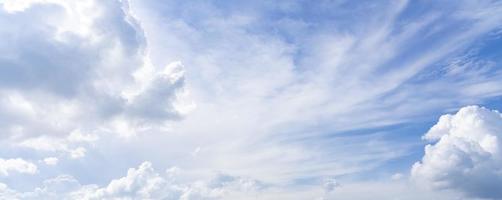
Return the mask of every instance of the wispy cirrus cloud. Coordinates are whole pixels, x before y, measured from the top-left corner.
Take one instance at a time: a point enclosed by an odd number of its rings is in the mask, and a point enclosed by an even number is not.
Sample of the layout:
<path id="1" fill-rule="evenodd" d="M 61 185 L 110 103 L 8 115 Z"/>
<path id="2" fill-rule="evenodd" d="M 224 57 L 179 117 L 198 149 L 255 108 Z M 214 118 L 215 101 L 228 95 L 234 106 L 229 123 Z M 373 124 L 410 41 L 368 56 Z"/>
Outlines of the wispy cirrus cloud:
<path id="1" fill-rule="evenodd" d="M 323 2 L 323 7 L 299 1 L 285 4 L 248 3 L 245 10 L 234 10 L 236 3 L 207 2 L 203 3 L 170 1 L 160 3 L 155 1 L 131 2 L 145 30 L 152 52 L 152 61 L 160 63 L 170 59 L 187 60 L 187 84 L 199 107 L 179 125 L 178 132 L 188 132 L 208 141 L 200 154 L 215 155 L 218 164 L 248 172 L 250 163 L 264 163 L 255 168 L 271 170 L 262 173 L 261 177 L 271 177 L 267 174 L 284 174 L 284 180 L 337 174 L 343 174 L 368 170 L 389 160 L 405 155 L 414 144 L 403 145 L 403 152 L 389 147 L 395 145 L 385 134 L 373 134 L 330 139 L 331 135 L 344 131 L 374 128 L 411 122 L 430 113 L 453 108 L 468 103 L 478 102 L 485 98 L 499 95 L 497 87 L 485 90 L 468 88 L 495 85 L 499 77 L 498 73 L 480 74 L 474 71 L 460 74 L 438 74 L 435 78 L 423 74 L 443 67 L 442 61 L 455 55 L 461 55 L 482 37 L 500 27 L 498 13 L 501 8 L 499 4 L 487 2 L 473 5 L 466 1 L 449 8 L 450 2 L 434 5 L 423 2 L 398 1 L 391 4 L 335 2 Z M 357 158 L 342 155 L 336 146 L 344 146 L 346 140 L 351 142 L 347 154 L 358 154 Z M 240 158 L 246 157 L 236 164 L 223 161 Z M 414 10 L 417 6 L 428 7 L 428 10 Z"/>
<path id="2" fill-rule="evenodd" d="M 338 198 L 365 199 L 365 194 L 354 194 L 355 188 L 392 190 L 398 183 L 388 180 L 387 174 L 403 173 L 403 167 L 412 164 L 421 148 L 419 137 L 436 115 L 451 111 L 467 104 L 479 104 L 502 94 L 499 52 L 496 47 L 500 39 L 502 4 L 492 1 L 445 1 L 437 3 L 418 1 L 369 2 L 323 1 L 254 2 L 125 0 L 85 1 L 46 0 L 8 1 L 1 2 L 0 17 L 0 33 L 5 40 L 0 45 L 0 127 L 5 157 L 25 157 L 47 163 L 39 168 L 48 174 L 73 174 L 57 179 L 71 182 L 76 188 L 64 189 L 65 195 L 98 194 L 95 198 L 114 197 L 120 189 L 122 197 L 154 198 L 148 191 L 179 199 L 189 191 L 210 198 L 224 198 L 209 195 L 215 188 L 208 185 L 215 171 L 232 174 L 230 185 L 249 184 L 237 177 L 245 177 L 268 186 L 262 198 Z M 178 184 L 167 184 L 168 179 L 153 170 L 150 163 L 163 167 L 177 165 L 186 172 Z M 404 186 L 380 197 L 399 196 L 413 199 L 403 193 L 422 193 L 418 188 Z M 323 182 L 336 179 L 340 186 L 329 192 L 323 191 Z M 25 195 L 1 184 L 6 194 Z M 457 196 L 438 192 L 422 198 Z M 149 160 L 118 180 L 127 169 Z M 420 128 L 400 129 L 418 124 Z M 33 179 L 48 179 L 47 174 Z M 50 190 L 41 185 L 38 191 Z M 228 185 L 216 186 L 218 191 Z M 247 194 L 237 198 L 252 197 Z"/>

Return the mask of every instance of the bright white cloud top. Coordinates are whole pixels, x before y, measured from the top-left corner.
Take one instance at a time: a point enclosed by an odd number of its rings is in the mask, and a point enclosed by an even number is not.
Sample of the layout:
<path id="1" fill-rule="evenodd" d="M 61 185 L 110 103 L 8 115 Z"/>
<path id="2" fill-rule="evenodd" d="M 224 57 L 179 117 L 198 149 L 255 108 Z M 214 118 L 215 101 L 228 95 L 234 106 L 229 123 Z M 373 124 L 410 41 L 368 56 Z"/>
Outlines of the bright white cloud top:
<path id="1" fill-rule="evenodd" d="M 114 0 L 0 0 L 0 145 L 0 199 L 343 199 L 501 199 L 502 169 L 501 150 L 502 118 L 498 110 L 502 110 L 502 3 L 497 1 L 317 1 L 246 1 Z"/>
<path id="2" fill-rule="evenodd" d="M 498 199 L 502 198 L 502 194 L 499 188 L 502 183 L 502 161 L 501 152 L 502 142 L 500 139 L 502 136 L 502 115 L 498 112 L 475 106 L 463 107 L 459 112 L 454 115 L 443 115 L 440 119 L 438 123 L 431 128 L 424 138 L 428 140 L 437 141 L 434 145 L 427 145 L 425 148 L 425 154 L 421 162 L 416 163 L 413 167 L 411 173 L 412 177 L 420 181 L 424 184 L 435 188 L 446 189 L 450 188 L 457 189 L 475 197 L 492 198 Z"/>
<path id="3" fill-rule="evenodd" d="M 15 158 L 17 159 L 10 159 L 4 160 L 6 159 L 0 159 L 0 174 L 4 176 L 8 176 L 10 173 L 14 172 L 31 174 L 35 174 L 37 171 L 37 167 L 36 165 L 32 163 L 19 158 Z"/>

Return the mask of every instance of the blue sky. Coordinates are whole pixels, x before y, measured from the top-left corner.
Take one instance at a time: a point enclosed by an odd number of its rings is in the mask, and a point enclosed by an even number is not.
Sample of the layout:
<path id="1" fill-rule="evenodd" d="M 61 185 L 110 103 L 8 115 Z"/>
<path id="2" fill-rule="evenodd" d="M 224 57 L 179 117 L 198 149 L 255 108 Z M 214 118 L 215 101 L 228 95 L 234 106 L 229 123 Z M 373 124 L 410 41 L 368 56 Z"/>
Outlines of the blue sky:
<path id="1" fill-rule="evenodd" d="M 502 183 L 502 117 L 497 110 L 501 110 L 502 80 L 502 2 L 489 0 L 475 1 L 356 1 L 334 0 L 305 1 L 135 0 L 0 0 L 0 103 L 0 199 L 372 199 L 502 199 L 502 194 L 496 190 Z"/>

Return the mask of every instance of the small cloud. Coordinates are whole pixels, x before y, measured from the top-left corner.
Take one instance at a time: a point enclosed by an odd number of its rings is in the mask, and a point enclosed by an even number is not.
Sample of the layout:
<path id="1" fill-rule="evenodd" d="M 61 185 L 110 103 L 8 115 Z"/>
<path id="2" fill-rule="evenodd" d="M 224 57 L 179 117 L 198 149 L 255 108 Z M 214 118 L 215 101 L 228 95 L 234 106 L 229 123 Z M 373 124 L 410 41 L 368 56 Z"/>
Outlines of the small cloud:
<path id="1" fill-rule="evenodd" d="M 194 157 L 196 157 L 199 153 L 201 150 L 201 149 L 202 148 L 198 147 L 190 154 Z"/>
<path id="2" fill-rule="evenodd" d="M 48 158 L 44 158 L 43 161 L 46 165 L 57 165 L 59 161 L 59 159 L 55 157 L 46 157 Z"/>
<path id="3" fill-rule="evenodd" d="M 174 167 L 168 168 L 166 171 L 167 178 L 170 180 L 175 180 L 175 177 L 179 175 L 181 171 L 181 169 L 175 166 Z"/>
<path id="4" fill-rule="evenodd" d="M 76 159 L 84 157 L 86 153 L 86 149 L 82 147 L 79 147 L 75 149 L 70 151 L 70 155 L 72 159 Z"/>
<path id="5" fill-rule="evenodd" d="M 400 173 L 396 173 L 392 175 L 391 178 L 391 179 L 395 181 L 402 180 L 404 177 L 404 175 Z"/>
<path id="6" fill-rule="evenodd" d="M 18 146 L 31 149 L 40 151 L 53 152 L 58 152 L 68 154 L 72 158 L 80 158 L 85 156 L 86 149 L 79 145 L 88 145 L 93 143 L 99 139 L 98 135 L 92 134 L 85 134 L 77 129 L 72 131 L 70 135 L 65 138 L 61 138 L 44 135 L 37 137 L 25 139 L 17 144 Z"/>
<path id="7" fill-rule="evenodd" d="M 85 142 L 90 143 L 95 141 L 99 139 L 99 138 L 97 135 L 93 134 L 86 134 L 81 132 L 81 130 L 77 129 L 73 131 L 72 131 L 68 137 L 67 138 L 68 141 L 71 142 Z"/>
<path id="8" fill-rule="evenodd" d="M 34 174 L 38 172 L 38 169 L 36 165 L 30 162 L 24 160 L 20 158 L 10 159 L 1 159 L 0 157 L 0 175 L 7 176 L 8 176 L 10 172 L 16 172 L 26 174 Z"/>
<path id="9" fill-rule="evenodd" d="M 328 178 L 324 180 L 323 187 L 324 191 L 327 193 L 334 191 L 336 188 L 340 187 L 340 185 L 338 181 L 336 179 L 332 178 Z"/>

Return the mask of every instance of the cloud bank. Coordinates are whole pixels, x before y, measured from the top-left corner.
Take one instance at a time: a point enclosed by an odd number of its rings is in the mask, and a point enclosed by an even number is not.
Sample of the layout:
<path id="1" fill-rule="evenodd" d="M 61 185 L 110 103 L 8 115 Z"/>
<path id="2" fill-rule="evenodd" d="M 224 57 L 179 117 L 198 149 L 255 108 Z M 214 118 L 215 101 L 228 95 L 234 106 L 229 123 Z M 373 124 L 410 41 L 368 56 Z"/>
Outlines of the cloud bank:
<path id="1" fill-rule="evenodd" d="M 231 199 L 237 198 L 242 199 L 249 195 L 257 195 L 265 186 L 255 180 L 222 174 L 215 174 L 214 178 L 206 181 L 200 180 L 187 184 L 180 183 L 177 179 L 179 178 L 179 168 L 171 168 L 163 172 L 157 172 L 152 166 L 151 162 L 144 162 L 136 168 L 130 168 L 124 177 L 112 180 L 106 187 L 100 187 L 96 185 L 81 185 L 76 179 L 69 175 L 61 175 L 44 181 L 42 186 L 37 188 L 31 192 L 19 192 L 11 189 L 4 184 L 0 183 L 0 199 L 80 199 L 84 200 L 103 199 L 121 199 L 125 200 L 142 199 L 189 200 Z M 15 160 L 13 162 L 19 162 Z"/>

